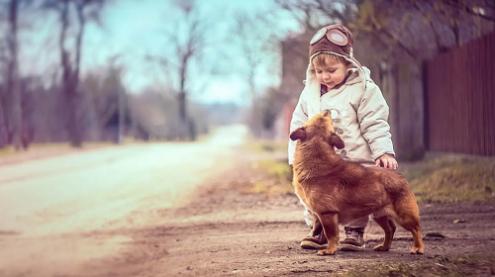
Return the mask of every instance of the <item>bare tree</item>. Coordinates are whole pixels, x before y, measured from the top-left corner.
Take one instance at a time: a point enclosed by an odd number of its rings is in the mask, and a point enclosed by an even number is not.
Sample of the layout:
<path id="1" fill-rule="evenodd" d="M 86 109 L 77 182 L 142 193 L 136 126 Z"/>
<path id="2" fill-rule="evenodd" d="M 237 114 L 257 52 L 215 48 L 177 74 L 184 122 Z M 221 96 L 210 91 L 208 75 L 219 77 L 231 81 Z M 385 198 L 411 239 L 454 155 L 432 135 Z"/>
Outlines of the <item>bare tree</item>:
<path id="1" fill-rule="evenodd" d="M 18 20 L 19 0 L 10 0 L 8 6 L 8 19 L 9 25 L 7 38 L 8 50 L 7 78 L 6 83 L 6 91 L 11 95 L 10 112 L 10 132 L 9 136 L 11 137 L 12 143 L 17 150 L 24 148 L 21 142 L 21 138 L 23 127 L 23 123 L 21 105 L 21 94 L 19 80 L 18 57 Z"/>
<path id="2" fill-rule="evenodd" d="M 1 96 L 0 115 L 0 132 L 2 137 L 0 140 L 0 146 L 12 143 L 16 150 L 24 148 L 22 141 L 23 123 L 21 101 L 20 81 L 18 60 L 19 44 L 18 40 L 19 12 L 21 4 L 26 4 L 30 2 L 26 0 L 10 0 L 4 3 L 6 13 L 5 18 L 7 23 L 4 50 L 2 57 L 2 61 L 5 65 L 6 72 L 5 76 L 5 84 L 2 90 Z"/>
<path id="3" fill-rule="evenodd" d="M 99 22 L 99 17 L 103 7 L 108 1 L 102 0 L 47 0 L 44 4 L 45 8 L 56 11 L 58 15 L 60 24 L 59 42 L 60 54 L 60 62 L 62 69 L 62 83 L 61 87 L 65 100 L 66 128 L 68 133 L 70 144 L 75 147 L 82 147 L 82 137 L 83 130 L 79 119 L 80 97 L 78 89 L 80 77 L 80 63 L 82 55 L 82 43 L 84 36 L 85 28 L 88 21 L 94 21 Z M 75 39 L 75 43 L 70 45 L 69 29 L 74 25 L 76 26 Z M 77 24 L 74 24 L 74 16 Z"/>
<path id="4" fill-rule="evenodd" d="M 256 32 L 253 30 L 255 26 L 256 18 L 250 18 L 244 14 L 240 14 L 235 17 L 235 33 L 239 39 L 240 43 L 240 48 L 245 61 L 246 67 L 247 82 L 249 91 L 251 97 L 252 105 L 255 105 L 255 100 L 257 88 L 255 79 L 257 74 L 260 69 L 261 61 L 262 61 L 260 53 L 261 44 L 260 43 L 261 37 L 252 37 Z"/>
<path id="5" fill-rule="evenodd" d="M 273 51 L 278 45 L 278 41 L 275 32 L 276 26 L 271 20 L 267 18 L 265 12 L 260 12 L 256 14 L 248 14 L 239 12 L 234 17 L 233 34 L 228 37 L 229 42 L 235 39 L 236 47 L 241 51 L 239 61 L 239 68 L 237 68 L 238 73 L 243 75 L 247 86 L 251 104 L 251 109 L 248 121 L 251 130 L 257 137 L 261 136 L 265 128 L 262 118 L 263 114 L 260 112 L 264 106 L 264 100 L 267 96 L 261 93 L 270 93 L 274 90 L 264 90 L 260 85 L 257 79 L 262 72 L 264 66 L 268 66 L 266 58 L 268 53 Z"/>
<path id="6" fill-rule="evenodd" d="M 468 34 L 474 30 L 467 29 L 485 23 L 489 24 L 495 22 L 495 8 L 493 1 L 475 0 L 471 1 L 459 0 L 424 1 L 418 0 L 365 0 L 343 1 L 307 0 L 299 1 L 287 1 L 277 0 L 279 6 L 293 13 L 306 28 L 310 31 L 330 22 L 339 22 L 351 27 L 356 34 L 366 36 L 371 39 L 382 48 L 387 49 L 380 58 L 407 58 L 413 60 L 423 59 L 454 45 L 459 45 L 470 38 Z M 316 19 L 320 17 L 320 22 Z"/>
<path id="7" fill-rule="evenodd" d="M 157 61 L 165 68 L 169 71 L 173 72 L 176 82 L 174 85 L 175 95 L 178 105 L 178 114 L 180 122 L 179 127 L 177 131 L 179 138 L 183 139 L 187 138 L 191 140 L 196 140 L 196 131 L 195 124 L 189 113 L 188 106 L 188 98 L 190 86 L 192 84 L 191 67 L 194 60 L 198 61 L 205 46 L 206 42 L 205 34 L 206 28 L 206 23 L 202 17 L 194 0 L 180 1 L 178 0 L 173 3 L 178 9 L 181 16 L 181 20 L 176 22 L 175 28 L 166 34 L 168 44 L 172 47 L 173 54 L 171 58 L 162 56 L 151 58 Z"/>
<path id="8" fill-rule="evenodd" d="M 306 29 L 311 33 L 322 25 L 340 22 L 350 27 L 359 43 L 354 44 L 355 52 L 363 64 L 371 67 L 375 78 L 383 89 L 384 94 L 391 103 L 391 124 L 398 152 L 403 157 L 414 159 L 421 156 L 424 148 L 422 119 L 424 107 L 422 85 L 421 62 L 440 52 L 461 44 L 493 29 L 493 23 L 495 8 L 493 1 L 475 0 L 470 1 L 460 0 L 375 0 L 334 1 L 313 0 L 280 0 L 279 5 L 300 17 L 300 23 L 311 27 Z M 322 24 L 315 24 L 315 13 L 323 17 Z M 298 46 L 307 48 L 307 40 Z"/>
<path id="9" fill-rule="evenodd" d="M 116 57 L 112 57 L 109 61 L 108 65 L 99 70 L 94 70 L 88 73 L 81 81 L 81 90 L 84 91 L 87 109 L 84 113 L 88 115 L 93 134 L 93 138 L 99 140 L 106 140 L 110 139 L 116 143 L 120 143 L 123 135 L 127 107 L 126 106 L 125 88 L 122 82 L 122 76 L 125 68 L 116 62 Z"/>
<path id="10" fill-rule="evenodd" d="M 2 69 L 0 88 L 0 147 L 4 147 L 11 142 L 11 128 L 10 111 L 9 107 L 11 107 L 11 96 L 10 91 L 6 87 L 7 79 L 9 78 L 3 76 L 7 76 L 8 66 L 10 60 L 9 55 L 8 42 L 8 29 L 3 32 L 3 36 L 0 40 L 0 61 Z M 2 9 L 0 9 L 0 18 L 2 21 L 7 21 L 8 18 L 9 8 L 8 2 L 2 4 Z M 4 69 L 6 72 L 2 73 Z"/>

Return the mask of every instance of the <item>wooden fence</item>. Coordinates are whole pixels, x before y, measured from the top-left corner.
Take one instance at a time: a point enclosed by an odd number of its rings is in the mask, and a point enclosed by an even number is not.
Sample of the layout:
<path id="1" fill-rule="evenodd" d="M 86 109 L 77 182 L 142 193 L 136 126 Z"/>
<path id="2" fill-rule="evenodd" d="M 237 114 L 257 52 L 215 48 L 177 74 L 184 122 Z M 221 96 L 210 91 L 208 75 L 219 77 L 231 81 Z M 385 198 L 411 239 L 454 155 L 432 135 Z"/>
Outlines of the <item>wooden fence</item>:
<path id="1" fill-rule="evenodd" d="M 495 155 L 495 31 L 488 35 L 472 41 L 452 51 L 441 54 L 425 65 L 425 142 L 428 150 L 454 152 L 482 155 Z"/>

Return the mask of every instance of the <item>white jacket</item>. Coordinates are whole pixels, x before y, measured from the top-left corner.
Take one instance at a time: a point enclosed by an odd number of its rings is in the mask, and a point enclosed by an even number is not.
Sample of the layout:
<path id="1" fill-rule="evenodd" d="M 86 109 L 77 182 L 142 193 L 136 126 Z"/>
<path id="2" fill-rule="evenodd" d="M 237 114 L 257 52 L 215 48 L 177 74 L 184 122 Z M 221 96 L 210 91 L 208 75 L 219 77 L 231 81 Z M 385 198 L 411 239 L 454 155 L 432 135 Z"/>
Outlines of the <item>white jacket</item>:
<path id="1" fill-rule="evenodd" d="M 301 94 L 292 116 L 290 127 L 290 132 L 302 126 L 311 117 L 325 110 L 330 110 L 337 134 L 343 139 L 345 147 L 337 151 L 344 159 L 361 162 L 374 162 L 377 158 L 386 153 L 395 155 L 391 139 L 390 128 L 388 122 L 389 108 L 379 88 L 370 77 L 370 70 L 364 66 L 359 69 L 351 68 L 351 74 L 343 85 L 336 89 L 331 89 L 320 97 L 320 85 L 308 68 L 305 87 Z M 293 164 L 296 142 L 289 140 L 288 159 L 289 164 Z"/>

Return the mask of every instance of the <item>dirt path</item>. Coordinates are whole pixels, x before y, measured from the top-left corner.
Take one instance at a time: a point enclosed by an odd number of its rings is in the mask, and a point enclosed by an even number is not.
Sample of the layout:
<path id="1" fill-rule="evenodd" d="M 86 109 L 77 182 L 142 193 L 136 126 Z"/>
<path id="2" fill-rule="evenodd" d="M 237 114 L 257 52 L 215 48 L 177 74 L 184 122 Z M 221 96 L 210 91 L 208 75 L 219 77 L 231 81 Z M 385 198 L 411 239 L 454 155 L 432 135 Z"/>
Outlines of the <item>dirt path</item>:
<path id="1" fill-rule="evenodd" d="M 408 254 L 410 235 L 399 227 L 389 253 L 373 252 L 372 247 L 382 239 L 382 231 L 374 224 L 370 224 L 366 232 L 367 249 L 360 253 L 340 252 L 334 256 L 319 257 L 315 252 L 300 249 L 299 240 L 309 231 L 302 221 L 302 209 L 295 196 L 289 193 L 258 193 L 252 188 L 256 182 L 268 178 L 252 167 L 253 161 L 260 157 L 241 154 L 232 169 L 206 181 L 190 202 L 179 208 L 158 210 L 152 213 L 136 211 L 128 217 L 128 221 L 147 221 L 146 228 L 121 228 L 75 234 L 65 238 L 54 238 L 55 246 L 58 239 L 66 244 L 68 240 L 79 244 L 99 242 L 101 247 L 93 249 L 95 255 L 89 262 L 70 267 L 55 263 L 51 265 L 60 268 L 58 276 L 321 276 L 336 275 L 359 276 L 489 276 L 495 275 L 495 207 L 492 203 L 451 205 L 421 204 L 422 224 L 425 233 L 429 234 L 426 238 L 426 255 L 416 256 Z M 17 276 L 44 276 L 38 272 L 24 271 Z M 106 247 L 112 247 L 112 252 L 105 253 Z"/>
<path id="2" fill-rule="evenodd" d="M 193 201 L 181 208 L 172 210 L 162 210 L 155 215 L 156 225 L 150 228 L 127 230 L 120 229 L 109 233 L 92 233 L 87 235 L 92 237 L 109 238 L 121 235 L 130 236 L 132 240 L 124 243 L 119 255 L 94 260 L 81 269 L 85 276 L 326 276 L 330 274 L 354 276 L 467 276 L 492 276 L 495 272 L 495 206 L 491 204 L 469 204 L 451 205 L 421 204 L 423 229 L 426 234 L 427 253 L 423 256 L 408 255 L 410 236 L 401 227 L 396 234 L 391 251 L 387 253 L 376 253 L 371 248 L 380 241 L 382 234 L 378 226 L 371 223 L 366 231 L 367 251 L 356 253 L 340 252 L 335 256 L 319 257 L 314 252 L 300 249 L 299 240 L 309 231 L 302 221 L 302 210 L 293 194 L 281 194 L 269 195 L 250 192 L 250 186 L 259 178 L 249 165 L 252 160 L 246 159 L 238 164 L 236 169 L 210 180 L 197 194 Z M 76 274 L 67 276 L 80 276 Z"/>

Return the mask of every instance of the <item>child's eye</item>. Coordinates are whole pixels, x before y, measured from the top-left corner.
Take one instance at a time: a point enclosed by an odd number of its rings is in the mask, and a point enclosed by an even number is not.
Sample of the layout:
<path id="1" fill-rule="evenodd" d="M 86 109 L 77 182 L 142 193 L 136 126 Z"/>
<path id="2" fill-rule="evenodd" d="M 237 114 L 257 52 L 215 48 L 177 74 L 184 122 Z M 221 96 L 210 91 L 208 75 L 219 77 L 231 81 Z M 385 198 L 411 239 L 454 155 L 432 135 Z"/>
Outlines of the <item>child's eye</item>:
<path id="1" fill-rule="evenodd" d="M 323 72 L 320 70 L 315 71 L 319 74 L 321 74 Z"/>

